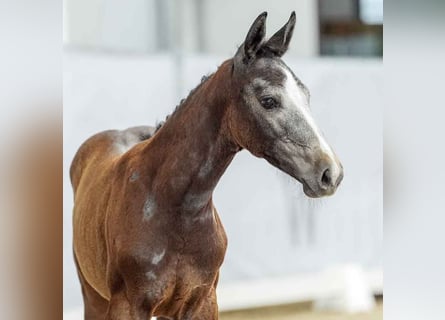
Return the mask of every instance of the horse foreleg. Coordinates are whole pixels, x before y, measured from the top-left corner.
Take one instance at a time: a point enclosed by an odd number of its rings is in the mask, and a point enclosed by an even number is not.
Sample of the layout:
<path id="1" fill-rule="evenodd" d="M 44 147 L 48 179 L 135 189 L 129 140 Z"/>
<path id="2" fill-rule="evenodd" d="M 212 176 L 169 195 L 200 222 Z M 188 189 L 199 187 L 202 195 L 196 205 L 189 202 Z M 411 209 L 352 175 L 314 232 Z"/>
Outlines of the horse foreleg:
<path id="1" fill-rule="evenodd" d="M 200 295 L 199 299 L 196 300 L 192 298 L 187 303 L 187 308 L 183 312 L 178 318 L 178 320 L 218 320 L 218 308 L 217 306 L 215 289 L 213 287 L 210 292 L 208 292 L 204 298 Z"/>
<path id="2" fill-rule="evenodd" d="M 93 287 L 91 287 L 82 274 L 79 268 L 76 256 L 74 254 L 74 258 L 77 269 L 82 291 L 83 301 L 84 299 L 84 320 L 103 320 L 107 311 L 108 305 L 108 301 L 101 296 Z"/>
<path id="3" fill-rule="evenodd" d="M 203 303 L 200 309 L 199 315 L 198 315 L 193 319 L 200 320 L 218 320 L 218 308 L 215 289 L 213 289 L 210 293 L 206 300 Z"/>
<path id="4" fill-rule="evenodd" d="M 84 303 L 84 320 L 104 320 L 105 316 L 108 306 L 108 301 L 98 294 L 92 287 L 88 285 L 85 281 L 81 280 L 81 284 Z"/>
<path id="5" fill-rule="evenodd" d="M 146 298 L 144 294 L 138 294 L 136 295 L 129 292 L 122 291 L 112 295 L 107 313 L 105 320 L 150 320 L 153 316 L 153 309 L 150 305 L 150 302 Z"/>
<path id="6" fill-rule="evenodd" d="M 113 294 L 110 301 L 105 320 L 133 320 L 131 313 L 131 309 L 130 304 L 122 291 L 121 293 Z"/>
<path id="7" fill-rule="evenodd" d="M 218 306 L 217 304 L 216 289 L 219 279 L 219 273 L 218 271 L 213 287 L 208 294 L 206 298 L 202 304 L 201 309 L 198 316 L 195 318 L 198 320 L 219 320 Z"/>

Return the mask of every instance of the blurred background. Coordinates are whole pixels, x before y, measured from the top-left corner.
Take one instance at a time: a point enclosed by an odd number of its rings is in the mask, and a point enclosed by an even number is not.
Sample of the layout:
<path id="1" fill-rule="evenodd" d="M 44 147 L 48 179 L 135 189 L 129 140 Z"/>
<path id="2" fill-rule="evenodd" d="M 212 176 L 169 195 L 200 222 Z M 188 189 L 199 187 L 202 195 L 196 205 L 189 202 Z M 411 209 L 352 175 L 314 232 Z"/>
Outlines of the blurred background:
<path id="1" fill-rule="evenodd" d="M 246 151 L 239 153 L 217 186 L 214 199 L 228 236 L 229 246 L 221 274 L 218 298 L 223 319 L 382 319 L 381 298 L 383 291 L 382 252 L 383 161 L 382 140 L 383 71 L 382 64 L 383 42 L 383 0 L 257 0 L 234 1 L 198 0 L 64 0 L 63 18 L 64 58 L 63 85 L 64 99 L 64 223 L 64 318 L 79 319 L 82 308 L 81 293 L 72 256 L 72 192 L 68 175 L 70 162 L 81 143 L 96 132 L 112 128 L 119 129 L 142 124 L 151 125 L 164 119 L 200 80 L 203 75 L 214 72 L 219 64 L 233 56 L 256 16 L 263 11 L 268 11 L 267 31 L 269 37 L 284 24 L 292 11 L 296 10 L 297 22 L 291 47 L 284 60 L 311 91 L 311 106 L 314 117 L 343 164 L 345 171 L 344 181 L 334 197 L 314 200 L 305 197 L 299 184 Z"/>

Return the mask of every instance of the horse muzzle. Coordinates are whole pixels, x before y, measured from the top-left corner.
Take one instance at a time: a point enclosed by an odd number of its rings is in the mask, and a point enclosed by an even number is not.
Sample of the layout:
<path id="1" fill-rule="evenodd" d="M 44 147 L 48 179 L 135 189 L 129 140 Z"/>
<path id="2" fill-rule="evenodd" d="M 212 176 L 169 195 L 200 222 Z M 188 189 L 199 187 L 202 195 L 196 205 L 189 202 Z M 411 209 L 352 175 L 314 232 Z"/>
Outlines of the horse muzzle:
<path id="1" fill-rule="evenodd" d="M 320 171 L 321 172 L 311 179 L 301 179 L 302 184 L 304 193 L 309 197 L 316 198 L 333 195 L 343 179 L 344 174 L 342 165 L 340 163 L 336 163 L 329 166 Z"/>

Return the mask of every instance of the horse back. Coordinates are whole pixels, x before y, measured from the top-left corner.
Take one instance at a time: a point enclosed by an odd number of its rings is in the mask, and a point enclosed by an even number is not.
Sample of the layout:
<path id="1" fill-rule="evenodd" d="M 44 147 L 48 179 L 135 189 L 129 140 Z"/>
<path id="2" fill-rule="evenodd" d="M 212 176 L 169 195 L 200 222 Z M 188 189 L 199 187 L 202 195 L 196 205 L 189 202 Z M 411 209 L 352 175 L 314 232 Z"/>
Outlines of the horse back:
<path id="1" fill-rule="evenodd" d="M 86 140 L 77 151 L 70 167 L 70 177 L 74 193 L 76 193 L 78 187 L 85 168 L 89 166 L 104 166 L 124 153 L 140 142 L 148 139 L 154 134 L 156 129 L 154 127 L 146 126 L 139 126 L 126 129 L 127 130 L 109 130 L 98 133 Z"/>

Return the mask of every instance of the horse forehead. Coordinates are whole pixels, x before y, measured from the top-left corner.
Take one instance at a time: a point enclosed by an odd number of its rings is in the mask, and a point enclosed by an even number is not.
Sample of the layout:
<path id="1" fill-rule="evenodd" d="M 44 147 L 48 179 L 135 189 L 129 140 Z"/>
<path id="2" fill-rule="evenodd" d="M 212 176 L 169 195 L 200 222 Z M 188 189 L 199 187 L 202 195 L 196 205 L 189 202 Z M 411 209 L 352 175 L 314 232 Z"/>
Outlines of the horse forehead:
<path id="1" fill-rule="evenodd" d="M 289 91 L 298 92 L 298 95 L 303 98 L 309 96 L 309 92 L 303 83 L 297 78 L 293 72 L 281 59 L 276 59 L 265 58 L 257 60 L 255 67 L 251 74 L 251 83 L 258 84 L 261 86 L 267 86 L 280 87 L 284 89 L 283 91 Z"/>
<path id="2" fill-rule="evenodd" d="M 286 68 L 283 72 L 287 75 L 284 84 L 284 90 L 286 94 L 290 99 L 293 103 L 301 107 L 307 106 L 308 102 L 307 90 L 301 82 L 295 77 L 290 69 Z"/>
<path id="3" fill-rule="evenodd" d="M 254 89 L 261 91 L 265 88 L 271 88 L 287 98 L 293 103 L 301 104 L 305 105 L 306 103 L 308 93 L 306 88 L 302 83 L 285 64 L 281 62 L 269 61 L 266 60 L 257 66 L 256 72 L 252 72 L 252 78 L 248 86 L 252 85 Z"/>
<path id="4" fill-rule="evenodd" d="M 286 80 L 286 71 L 285 73 L 286 68 L 283 62 L 276 59 L 267 59 L 263 58 L 258 60 L 255 64 L 253 69 L 251 75 L 253 81 L 257 81 L 260 79 L 267 82 L 270 86 L 283 86 Z"/>

